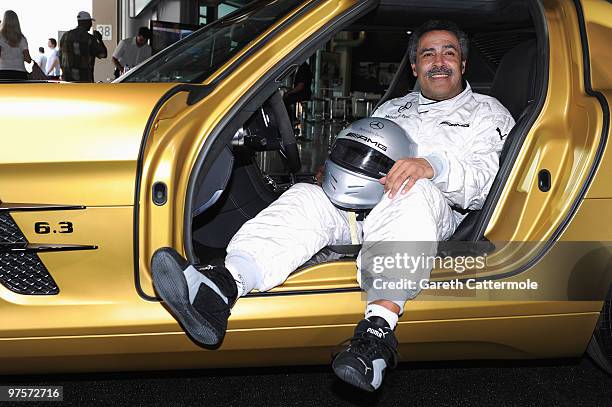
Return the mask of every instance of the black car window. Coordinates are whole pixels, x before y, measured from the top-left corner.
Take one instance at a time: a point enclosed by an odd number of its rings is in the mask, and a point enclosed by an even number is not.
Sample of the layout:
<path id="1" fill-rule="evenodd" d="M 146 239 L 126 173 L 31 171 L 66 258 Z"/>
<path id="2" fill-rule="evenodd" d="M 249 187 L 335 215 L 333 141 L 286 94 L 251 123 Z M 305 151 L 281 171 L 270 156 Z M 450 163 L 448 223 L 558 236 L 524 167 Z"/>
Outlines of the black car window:
<path id="1" fill-rule="evenodd" d="M 266 0 L 254 2 L 216 22 L 206 26 L 186 38 L 162 51 L 155 57 L 141 66 L 134 69 L 124 78 L 120 79 L 121 82 L 171 82 L 194 83 L 202 82 L 238 52 L 277 22 L 287 15 L 299 5 L 304 2 L 300 0 Z"/>

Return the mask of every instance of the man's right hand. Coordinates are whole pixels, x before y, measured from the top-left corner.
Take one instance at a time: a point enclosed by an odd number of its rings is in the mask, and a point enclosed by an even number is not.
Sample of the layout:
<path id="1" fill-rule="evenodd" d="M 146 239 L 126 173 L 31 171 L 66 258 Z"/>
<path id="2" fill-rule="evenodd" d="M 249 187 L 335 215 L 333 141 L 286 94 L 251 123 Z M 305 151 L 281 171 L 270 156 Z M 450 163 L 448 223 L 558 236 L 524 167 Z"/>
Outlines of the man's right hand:
<path id="1" fill-rule="evenodd" d="M 434 171 L 428 161 L 423 158 L 418 157 L 416 158 L 407 158 L 397 160 L 387 175 L 379 180 L 380 183 L 384 185 L 384 189 L 385 193 L 389 192 L 389 198 L 393 198 L 401 189 L 401 193 L 404 194 L 408 192 L 416 182 L 418 179 L 425 178 L 430 179 L 434 177 Z M 407 179 L 408 181 L 404 187 L 402 188 L 402 186 Z"/>
<path id="2" fill-rule="evenodd" d="M 93 32 L 94 37 L 99 41 L 102 41 L 102 35 L 99 31 L 95 30 Z"/>

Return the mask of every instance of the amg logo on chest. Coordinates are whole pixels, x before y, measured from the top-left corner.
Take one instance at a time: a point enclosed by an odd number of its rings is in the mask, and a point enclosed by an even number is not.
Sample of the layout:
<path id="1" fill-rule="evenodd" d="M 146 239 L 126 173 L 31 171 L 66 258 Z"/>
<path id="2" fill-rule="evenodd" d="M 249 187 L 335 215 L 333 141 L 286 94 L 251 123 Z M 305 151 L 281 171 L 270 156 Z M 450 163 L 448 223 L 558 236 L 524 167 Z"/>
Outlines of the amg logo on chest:
<path id="1" fill-rule="evenodd" d="M 453 127 L 468 127 L 471 125 L 468 123 L 453 123 L 448 121 L 444 121 L 439 124 L 441 125 L 445 125 Z"/>

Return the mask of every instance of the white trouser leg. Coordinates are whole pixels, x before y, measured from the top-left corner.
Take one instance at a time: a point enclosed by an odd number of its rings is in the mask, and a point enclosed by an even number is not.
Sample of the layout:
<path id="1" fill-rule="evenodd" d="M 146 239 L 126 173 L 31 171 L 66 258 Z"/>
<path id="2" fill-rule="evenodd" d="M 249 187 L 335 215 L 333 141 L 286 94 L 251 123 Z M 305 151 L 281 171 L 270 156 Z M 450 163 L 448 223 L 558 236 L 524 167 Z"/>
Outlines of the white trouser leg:
<path id="1" fill-rule="evenodd" d="M 227 247 L 226 265 L 230 263 L 252 263 L 252 270 L 257 276 L 257 282 L 254 288 L 264 291 L 282 284 L 291 273 L 325 246 L 333 244 L 350 244 L 350 233 L 347 217 L 342 211 L 333 206 L 320 187 L 312 184 L 301 183 L 293 186 L 274 202 L 255 217 L 244 224 L 234 236 Z M 242 261 L 236 261 L 237 256 Z"/>
<path id="2" fill-rule="evenodd" d="M 407 194 L 399 193 L 391 200 L 386 193 L 377 206 L 372 210 L 363 223 L 363 242 L 389 242 L 423 242 L 415 244 L 406 243 L 405 247 L 419 251 L 412 256 L 435 256 L 437 249 L 437 242 L 448 239 L 457 227 L 457 223 L 452 211 L 439 189 L 426 179 L 419 179 Z M 404 277 L 418 281 L 422 279 L 428 279 L 431 271 L 431 267 L 419 267 L 412 273 L 407 273 Z M 401 294 L 393 293 L 398 298 L 388 298 L 398 304 L 403 312 L 403 302 L 416 296 L 421 289 L 409 290 Z M 358 279 L 361 283 L 362 257 L 360 252 L 358 260 Z M 396 253 L 382 253 L 394 257 Z M 383 252 L 386 246 L 382 245 Z"/>

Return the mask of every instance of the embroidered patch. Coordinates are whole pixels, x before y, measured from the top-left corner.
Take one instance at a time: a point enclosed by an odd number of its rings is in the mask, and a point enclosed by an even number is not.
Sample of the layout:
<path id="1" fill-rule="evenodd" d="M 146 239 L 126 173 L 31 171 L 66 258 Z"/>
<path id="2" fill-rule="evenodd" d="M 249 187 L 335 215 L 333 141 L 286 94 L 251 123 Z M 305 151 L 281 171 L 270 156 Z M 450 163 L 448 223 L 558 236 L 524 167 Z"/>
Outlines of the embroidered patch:
<path id="1" fill-rule="evenodd" d="M 404 105 L 399 107 L 397 112 L 401 114 L 403 112 L 406 110 L 410 109 L 412 106 L 412 102 L 408 102 Z"/>
<path id="2" fill-rule="evenodd" d="M 458 127 L 456 126 L 463 127 L 468 127 L 471 125 L 468 123 L 452 123 L 448 121 L 444 121 L 439 124 L 441 125 L 445 125 L 453 127 Z"/>

